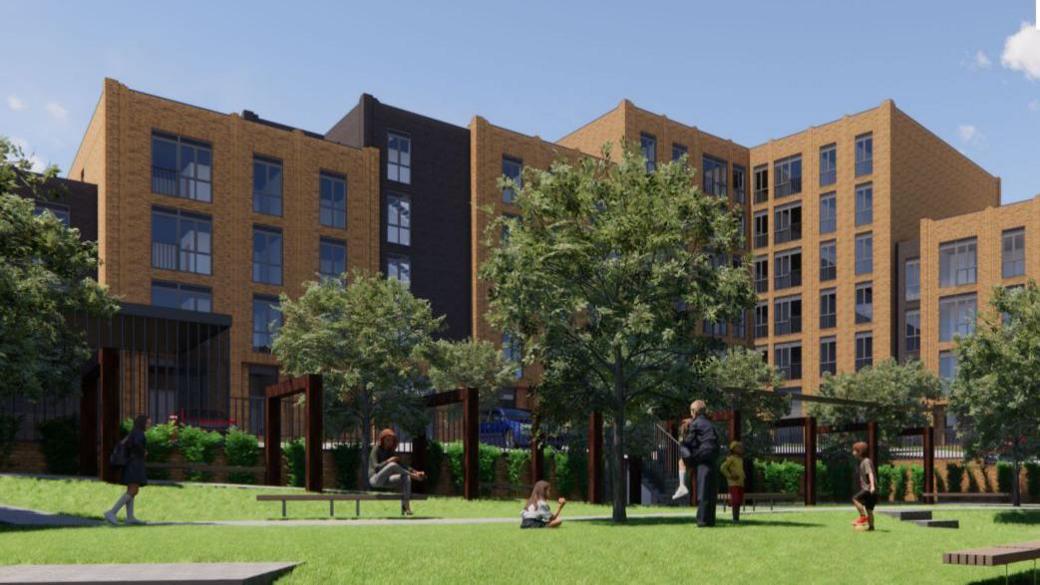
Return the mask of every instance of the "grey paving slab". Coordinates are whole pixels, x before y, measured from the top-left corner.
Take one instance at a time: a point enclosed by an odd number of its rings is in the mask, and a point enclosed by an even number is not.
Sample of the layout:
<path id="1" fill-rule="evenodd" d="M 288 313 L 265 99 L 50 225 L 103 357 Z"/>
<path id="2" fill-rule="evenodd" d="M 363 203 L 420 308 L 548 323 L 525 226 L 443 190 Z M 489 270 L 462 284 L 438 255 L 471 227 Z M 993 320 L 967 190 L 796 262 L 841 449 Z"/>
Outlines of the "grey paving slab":
<path id="1" fill-rule="evenodd" d="M 903 521 L 920 520 L 932 520 L 932 510 L 884 510 L 881 513 Z"/>
<path id="2" fill-rule="evenodd" d="M 932 519 L 928 520 L 917 520 L 913 521 L 919 526 L 933 528 L 951 528 L 955 529 L 959 528 L 959 520 L 955 519 Z"/>
<path id="3" fill-rule="evenodd" d="M 215 585 L 257 585 L 271 583 L 279 576 L 293 569 L 299 563 L 291 562 L 269 562 L 265 563 L 177 563 L 155 564 L 93 564 L 49 565 L 18 565 L 0 566 L 0 584 L 18 583 L 35 584 L 135 584 L 154 584 L 158 585 L 176 583 Z"/>

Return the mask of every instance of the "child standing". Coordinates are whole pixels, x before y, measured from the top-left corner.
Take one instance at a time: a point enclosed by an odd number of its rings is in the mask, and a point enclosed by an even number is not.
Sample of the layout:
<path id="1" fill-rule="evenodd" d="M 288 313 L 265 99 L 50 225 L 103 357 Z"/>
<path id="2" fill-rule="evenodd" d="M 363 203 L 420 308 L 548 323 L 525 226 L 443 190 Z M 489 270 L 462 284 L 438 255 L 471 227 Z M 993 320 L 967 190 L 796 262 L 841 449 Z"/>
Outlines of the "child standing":
<path id="1" fill-rule="evenodd" d="M 744 495 L 745 474 L 743 458 L 745 449 L 739 441 L 734 441 L 729 445 L 730 453 L 722 463 L 720 470 L 728 485 L 729 501 L 732 512 L 733 523 L 740 523 L 740 510 L 743 503 Z"/>
<path id="2" fill-rule="evenodd" d="M 534 528 L 557 528 L 562 524 L 561 513 L 566 502 L 565 498 L 559 498 L 557 512 L 553 514 L 548 503 L 551 488 L 549 482 L 542 480 L 536 483 L 522 513 L 521 529 Z"/>
<path id="3" fill-rule="evenodd" d="M 872 461 L 867 457 L 868 445 L 864 442 L 858 442 L 853 445 L 853 455 L 858 459 L 857 475 L 859 490 L 852 498 L 852 502 L 860 514 L 858 519 L 853 522 L 853 526 L 858 528 L 866 525 L 869 532 L 874 530 L 874 510 L 877 499 L 877 483 Z"/>

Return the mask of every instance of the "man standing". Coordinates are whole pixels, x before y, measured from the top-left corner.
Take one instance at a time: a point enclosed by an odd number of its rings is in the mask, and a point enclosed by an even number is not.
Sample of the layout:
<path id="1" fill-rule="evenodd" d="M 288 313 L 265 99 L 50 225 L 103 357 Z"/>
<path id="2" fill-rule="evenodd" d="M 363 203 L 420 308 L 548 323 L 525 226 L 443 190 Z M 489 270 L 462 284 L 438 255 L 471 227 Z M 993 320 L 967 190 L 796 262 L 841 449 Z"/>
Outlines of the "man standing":
<path id="1" fill-rule="evenodd" d="M 715 516 L 718 486 L 717 479 L 717 460 L 720 450 L 718 434 L 714 426 L 706 415 L 706 403 L 702 400 L 696 400 L 690 406 L 693 418 L 687 426 L 682 443 L 690 455 L 690 460 L 696 467 L 698 508 L 697 515 L 697 524 L 701 527 L 710 527 L 715 525 Z"/>

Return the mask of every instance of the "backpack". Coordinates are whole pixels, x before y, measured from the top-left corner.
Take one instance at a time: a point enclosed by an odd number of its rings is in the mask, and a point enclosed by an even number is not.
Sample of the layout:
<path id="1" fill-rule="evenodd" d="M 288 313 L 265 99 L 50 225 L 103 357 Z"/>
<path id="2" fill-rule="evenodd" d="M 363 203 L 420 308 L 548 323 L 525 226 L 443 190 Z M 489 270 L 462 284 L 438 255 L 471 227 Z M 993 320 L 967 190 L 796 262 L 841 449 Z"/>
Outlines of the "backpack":
<path id="1" fill-rule="evenodd" d="M 110 464 L 114 467 L 123 467 L 127 465 L 128 461 L 128 449 L 126 444 L 127 442 L 125 439 L 118 442 L 115 446 L 110 456 Z"/>

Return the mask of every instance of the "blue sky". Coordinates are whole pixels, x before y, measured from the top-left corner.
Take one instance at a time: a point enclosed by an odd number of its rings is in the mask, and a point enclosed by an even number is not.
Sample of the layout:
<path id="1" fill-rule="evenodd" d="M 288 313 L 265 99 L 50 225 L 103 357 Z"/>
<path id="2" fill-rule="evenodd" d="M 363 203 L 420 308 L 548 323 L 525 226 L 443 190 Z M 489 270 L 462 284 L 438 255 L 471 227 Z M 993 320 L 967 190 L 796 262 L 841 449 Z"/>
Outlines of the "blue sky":
<path id="1" fill-rule="evenodd" d="M 464 126 L 477 113 L 500 125 L 553 140 L 628 98 L 643 107 L 750 146 L 893 99 L 898 106 L 1002 179 L 1005 203 L 1040 194 L 1040 30 L 1036 30 L 1036 0 L 738 0 L 635 3 L 606 1 L 350 2 L 65 2 L 0 0 L 0 22 L 4 23 L 5 62 L 0 80 L 0 132 L 28 146 L 41 161 L 68 167 L 99 96 L 103 77 L 115 77 L 132 88 L 225 112 L 252 109 L 263 117 L 323 133 L 367 91 L 384 101 Z"/>

